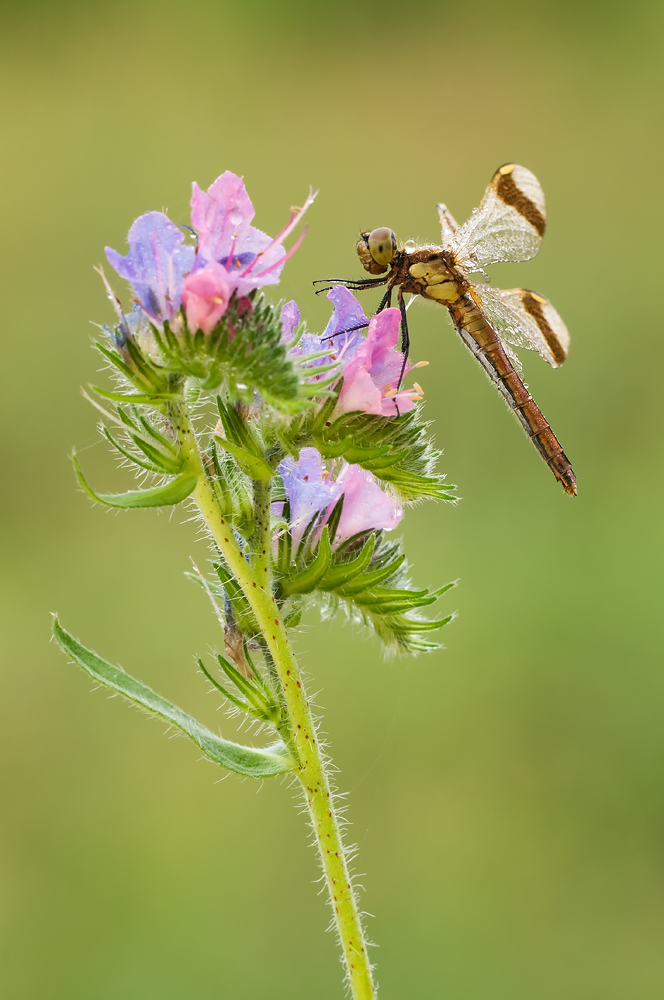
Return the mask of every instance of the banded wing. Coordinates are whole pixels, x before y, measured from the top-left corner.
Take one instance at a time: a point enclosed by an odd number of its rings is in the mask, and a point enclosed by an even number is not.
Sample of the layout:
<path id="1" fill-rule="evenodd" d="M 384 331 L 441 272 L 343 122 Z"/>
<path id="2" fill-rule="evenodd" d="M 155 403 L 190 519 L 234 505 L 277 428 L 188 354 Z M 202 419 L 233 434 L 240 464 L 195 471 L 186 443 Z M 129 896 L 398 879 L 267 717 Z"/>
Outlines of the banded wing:
<path id="1" fill-rule="evenodd" d="M 528 260 L 537 255 L 546 226 L 546 214 L 544 194 L 535 176 L 523 166 L 508 163 L 496 171 L 479 206 L 453 236 L 450 246 L 458 266 L 467 271 L 481 270 L 484 266 L 500 262 L 516 262 Z"/>
<path id="2" fill-rule="evenodd" d="M 565 323 L 549 301 L 537 293 L 526 289 L 498 289 L 479 283 L 472 286 L 471 294 L 486 316 L 495 331 L 503 341 L 514 347 L 537 351 L 552 367 L 557 368 L 563 363 L 569 350 L 570 336 Z"/>

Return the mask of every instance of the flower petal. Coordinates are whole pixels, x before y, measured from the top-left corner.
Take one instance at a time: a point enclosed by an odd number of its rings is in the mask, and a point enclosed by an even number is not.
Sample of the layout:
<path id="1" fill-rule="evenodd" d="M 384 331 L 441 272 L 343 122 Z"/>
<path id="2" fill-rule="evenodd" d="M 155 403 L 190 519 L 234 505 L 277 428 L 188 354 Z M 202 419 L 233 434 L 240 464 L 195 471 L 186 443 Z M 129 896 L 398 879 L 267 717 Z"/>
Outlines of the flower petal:
<path id="1" fill-rule="evenodd" d="M 281 269 L 279 265 L 285 256 L 285 249 L 276 243 L 266 234 L 249 224 L 256 213 L 241 177 L 227 170 L 216 179 L 206 193 L 194 182 L 191 202 L 192 224 L 198 233 L 198 256 L 201 263 L 214 260 L 225 267 L 239 295 L 245 295 L 255 288 L 278 283 Z M 249 273 L 243 276 L 248 267 Z M 270 273 L 263 274 L 268 268 Z"/>
<path id="2" fill-rule="evenodd" d="M 208 334 L 215 328 L 226 311 L 233 289 L 225 269 L 214 261 L 188 275 L 183 285 L 182 298 L 189 328 L 193 333 L 199 329 Z"/>
<path id="3" fill-rule="evenodd" d="M 369 322 L 359 302 L 349 289 L 343 286 L 337 286 L 330 289 L 327 294 L 328 300 L 332 302 L 334 309 L 333 313 L 321 337 L 322 342 L 329 341 L 333 354 L 345 361 L 351 360 L 360 344 L 364 343 L 365 338 L 362 332 L 369 326 Z"/>
<path id="4" fill-rule="evenodd" d="M 189 245 L 183 245 L 185 238 L 181 230 L 162 212 L 147 212 L 136 220 L 128 233 L 129 253 L 124 257 L 112 248 L 105 248 L 108 260 L 120 276 L 129 281 L 144 311 L 159 325 L 164 320 L 171 320 L 180 306 L 183 276 L 193 268 L 195 248 Z"/>
<path id="5" fill-rule="evenodd" d="M 344 467 L 337 481 L 344 493 L 344 502 L 335 540 L 335 545 L 340 544 L 358 533 L 372 529 L 380 529 L 391 530 L 397 527 L 403 515 L 403 508 L 394 498 L 381 489 L 372 473 L 364 470 L 360 466 L 352 465 Z"/>
<path id="6" fill-rule="evenodd" d="M 363 359 L 357 356 L 349 363 L 344 372 L 344 382 L 337 407 L 337 412 L 346 412 L 361 411 L 371 414 L 383 415 L 383 398 L 381 390 L 375 385 L 371 377 L 362 364 Z M 393 407 L 390 415 L 395 411 Z"/>
<path id="7" fill-rule="evenodd" d="M 292 339 L 295 327 L 300 323 L 300 310 L 295 300 L 290 300 L 283 305 L 281 312 L 282 338 L 282 342 L 287 343 Z"/>
<path id="8" fill-rule="evenodd" d="M 250 249 L 255 255 L 256 249 L 247 247 L 251 221 L 255 215 L 255 211 L 247 193 L 242 179 L 230 171 L 226 171 L 216 179 L 206 192 L 202 191 L 194 181 L 191 202 L 191 217 L 193 227 L 197 230 L 199 239 L 199 253 L 204 259 L 221 261 L 232 253 L 243 254 Z"/>
<path id="9" fill-rule="evenodd" d="M 326 509 L 330 504 L 334 505 L 342 491 L 342 487 L 329 476 L 323 474 L 321 454 L 314 448 L 303 448 L 296 463 L 290 456 L 280 463 L 279 469 L 290 505 L 291 531 L 294 543 L 298 546 L 308 522 L 315 513 Z"/>

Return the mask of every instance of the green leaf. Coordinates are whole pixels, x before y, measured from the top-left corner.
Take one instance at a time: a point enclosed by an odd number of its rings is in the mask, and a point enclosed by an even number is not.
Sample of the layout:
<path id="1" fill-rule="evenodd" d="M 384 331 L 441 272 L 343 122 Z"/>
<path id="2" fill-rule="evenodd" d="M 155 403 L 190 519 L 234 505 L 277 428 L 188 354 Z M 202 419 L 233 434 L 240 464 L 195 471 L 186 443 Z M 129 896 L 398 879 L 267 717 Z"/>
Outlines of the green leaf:
<path id="1" fill-rule="evenodd" d="M 342 587 L 367 568 L 372 558 L 375 542 L 375 535 L 371 534 L 359 555 L 352 561 L 333 566 L 321 581 L 320 590 L 333 590 Z"/>
<path id="2" fill-rule="evenodd" d="M 281 581 L 281 587 L 284 594 L 288 596 L 298 593 L 310 593 L 319 586 L 328 569 L 331 557 L 331 550 L 328 529 L 326 525 L 322 531 L 316 556 L 309 566 L 291 578 L 286 578 Z"/>
<path id="3" fill-rule="evenodd" d="M 433 603 L 454 584 L 433 590 L 427 589 L 414 590 L 409 583 L 404 555 L 399 550 L 399 542 L 385 542 L 382 532 L 374 532 L 367 541 L 362 534 L 353 537 L 333 553 L 332 564 L 319 586 L 325 602 L 324 614 L 328 615 L 341 605 L 351 619 L 362 622 L 373 629 L 389 650 L 405 653 L 412 653 L 439 648 L 439 644 L 426 638 L 426 634 L 447 624 L 454 616 L 430 622 L 421 617 L 420 611 Z M 354 560 L 339 562 L 358 550 L 361 545 L 361 550 Z M 380 587 L 381 582 L 390 586 Z"/>
<path id="4" fill-rule="evenodd" d="M 155 474 L 163 474 L 164 470 L 156 465 L 152 462 L 148 462 L 142 459 L 123 447 L 112 435 L 106 426 L 102 425 L 101 429 L 103 434 L 112 446 L 124 457 L 134 464 Z"/>
<path id="5" fill-rule="evenodd" d="M 214 563 L 213 565 L 225 594 L 230 602 L 234 619 L 244 636 L 251 637 L 260 634 L 260 630 L 252 609 L 240 586 L 227 568 L 221 563 Z"/>
<path id="6" fill-rule="evenodd" d="M 404 554 L 400 554 L 397 559 L 382 568 L 369 573 L 361 573 L 346 584 L 338 587 L 339 596 L 350 597 L 374 587 L 380 583 L 394 575 L 400 568 L 405 558 Z M 435 596 L 440 596 L 437 592 Z M 442 593 L 443 591 L 448 588 L 443 588 Z"/>
<path id="7" fill-rule="evenodd" d="M 158 393 L 148 395 L 144 394 L 124 393 L 108 391 L 96 386 L 90 385 L 94 392 L 103 397 L 113 401 L 134 403 L 135 404 L 158 405 L 165 401 L 178 398 L 176 394 Z"/>
<path id="8" fill-rule="evenodd" d="M 279 722 L 281 715 L 280 707 L 262 681 L 259 672 L 254 669 L 248 654 L 247 646 L 245 642 L 245 655 L 255 677 L 251 681 L 242 675 L 227 658 L 218 653 L 216 657 L 221 668 L 247 700 L 249 706 L 248 711 L 252 712 L 256 717 L 275 725 Z"/>
<path id="9" fill-rule="evenodd" d="M 280 435 L 286 449 L 296 456 L 302 447 L 315 446 L 326 459 L 343 457 L 351 464 L 356 464 L 371 472 L 382 482 L 389 484 L 404 503 L 426 498 L 453 500 L 452 491 L 454 487 L 446 485 L 442 476 L 434 471 L 439 452 L 434 448 L 428 434 L 428 423 L 421 419 L 421 406 L 397 417 L 383 417 L 361 412 L 345 413 L 332 420 L 340 383 L 337 383 L 336 395 L 317 412 L 308 411 L 292 420 L 288 429 Z"/>
<path id="10" fill-rule="evenodd" d="M 258 438 L 250 427 L 248 422 L 243 419 L 235 406 L 224 402 L 219 394 L 216 399 L 219 414 L 226 438 L 232 443 L 239 446 L 257 457 L 263 457 L 263 448 Z"/>
<path id="11" fill-rule="evenodd" d="M 241 470 L 253 480 L 267 481 L 274 477 L 274 472 L 264 459 L 253 454 L 248 451 L 224 438 L 213 435 L 215 442 L 221 447 L 231 454 L 236 460 Z"/>
<path id="12" fill-rule="evenodd" d="M 281 774 L 295 769 L 296 765 L 281 742 L 265 749 L 244 746 L 223 739 L 195 719 L 139 681 L 127 674 L 122 668 L 112 665 L 82 645 L 61 627 L 56 617 L 53 626 L 54 637 L 64 651 L 96 680 L 152 713 L 164 719 L 189 736 L 212 761 L 238 774 L 259 778 Z"/>
<path id="13" fill-rule="evenodd" d="M 165 485 L 143 490 L 130 491 L 123 494 L 96 494 L 89 486 L 84 477 L 79 463 L 76 454 L 72 453 L 72 460 L 80 487 L 91 499 L 108 506 L 122 508 L 138 508 L 157 507 L 175 505 L 181 502 L 191 494 L 197 485 L 197 477 L 189 474 L 183 474 Z"/>
<path id="14" fill-rule="evenodd" d="M 177 475 L 182 471 L 184 465 L 184 461 L 181 455 L 174 454 L 170 450 L 167 452 L 160 448 L 156 447 L 138 434 L 130 433 L 130 437 L 134 443 L 145 455 L 150 460 L 155 464 L 160 466 L 166 474 Z"/>
<path id="15" fill-rule="evenodd" d="M 202 660 L 198 657 L 197 661 L 200 669 L 204 675 L 223 696 L 232 704 L 239 709 L 247 714 L 251 714 L 255 716 L 255 710 L 248 703 L 237 697 L 231 692 L 230 692 L 208 672 Z"/>

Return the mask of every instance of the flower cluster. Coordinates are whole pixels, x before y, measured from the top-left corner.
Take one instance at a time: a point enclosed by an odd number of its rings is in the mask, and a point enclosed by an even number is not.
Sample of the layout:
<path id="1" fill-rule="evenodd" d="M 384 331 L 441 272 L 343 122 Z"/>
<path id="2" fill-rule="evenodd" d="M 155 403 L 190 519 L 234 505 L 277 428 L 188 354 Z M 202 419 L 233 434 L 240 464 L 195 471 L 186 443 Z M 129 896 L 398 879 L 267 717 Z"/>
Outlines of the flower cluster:
<path id="1" fill-rule="evenodd" d="M 216 327 L 227 310 L 233 294 L 241 298 L 262 287 L 278 283 L 285 262 L 300 246 L 305 232 L 288 252 L 282 244 L 297 225 L 316 196 L 310 192 L 302 209 L 293 209 L 287 226 L 273 239 L 251 224 L 255 211 L 241 178 L 228 170 L 218 177 L 205 193 L 194 182 L 191 203 L 191 221 L 198 245 L 186 244 L 183 228 L 174 224 L 164 213 L 156 211 L 147 212 L 136 220 L 128 233 L 129 252 L 125 257 L 110 247 L 106 247 L 107 258 L 119 275 L 130 282 L 139 305 L 155 326 L 162 329 L 164 321 L 177 326 L 176 316 L 183 305 L 189 330 L 209 333 Z"/>
<path id="2" fill-rule="evenodd" d="M 403 518 L 403 504 L 427 497 L 451 499 L 433 466 L 436 456 L 416 406 L 423 396 L 420 386 L 402 387 L 403 378 L 427 362 L 412 365 L 398 348 L 402 322 L 400 309 L 388 308 L 369 318 L 351 290 L 339 284 L 327 291 L 333 312 L 322 334 L 308 333 L 295 300 L 273 307 L 258 290 L 278 283 L 285 263 L 300 244 L 304 233 L 287 252 L 283 245 L 313 200 L 312 193 L 274 239 L 252 225 L 255 211 L 241 178 L 227 170 L 205 192 L 194 183 L 190 212 L 195 246 L 162 211 L 140 215 L 129 231 L 129 252 L 124 256 L 107 247 L 108 262 L 133 286 L 133 307 L 127 314 L 102 275 L 120 322 L 110 333 L 116 352 L 98 346 L 123 377 L 119 392 L 95 390 L 108 400 L 122 403 L 103 433 L 124 458 L 167 481 L 126 495 L 94 494 L 76 466 L 82 488 L 92 497 L 111 506 L 163 506 L 180 502 L 206 487 L 241 549 L 250 548 L 261 530 L 271 558 L 273 596 L 286 618 L 291 612 L 282 605 L 316 591 L 323 601 L 346 602 L 347 610 L 373 626 L 389 647 L 412 650 L 430 648 L 418 609 L 435 599 L 427 591 L 410 591 L 398 543 L 384 538 Z M 220 418 L 217 424 L 199 428 L 207 444 L 203 453 L 195 435 L 183 443 L 181 416 L 190 384 L 196 399 L 211 391 Z M 253 637 L 252 617 L 235 590 L 228 566 L 221 570 L 223 601 L 231 600 L 233 628 Z M 268 509 L 277 521 L 258 523 Z"/>

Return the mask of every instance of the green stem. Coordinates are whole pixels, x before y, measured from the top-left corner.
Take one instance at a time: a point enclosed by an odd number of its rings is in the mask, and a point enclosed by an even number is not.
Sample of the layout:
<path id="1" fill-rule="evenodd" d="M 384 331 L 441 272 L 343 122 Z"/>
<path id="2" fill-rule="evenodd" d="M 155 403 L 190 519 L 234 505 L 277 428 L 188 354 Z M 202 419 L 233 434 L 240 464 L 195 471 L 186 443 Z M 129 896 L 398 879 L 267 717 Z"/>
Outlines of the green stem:
<path id="1" fill-rule="evenodd" d="M 283 732 L 299 764 L 295 773 L 303 788 L 334 914 L 334 918 L 346 964 L 353 1000 L 374 1000 L 376 994 L 367 953 L 367 946 L 353 889 L 324 757 L 297 662 L 272 591 L 270 575 L 269 484 L 256 483 L 254 490 L 255 511 L 254 533 L 250 541 L 250 559 L 245 558 L 237 542 L 231 525 L 220 509 L 204 472 L 187 412 L 181 403 L 169 413 L 183 452 L 200 476 L 193 497 L 210 532 L 253 609 L 278 674 L 288 715 L 287 733 Z"/>

